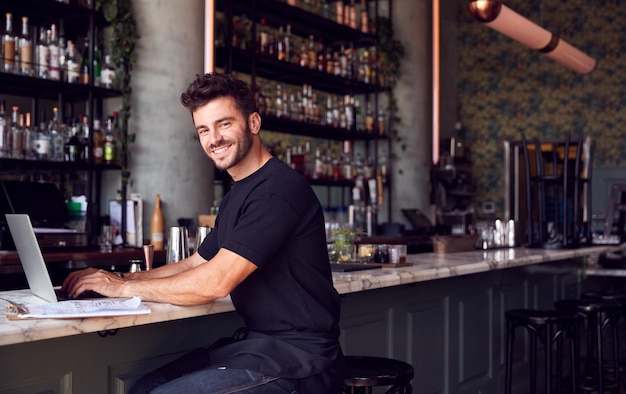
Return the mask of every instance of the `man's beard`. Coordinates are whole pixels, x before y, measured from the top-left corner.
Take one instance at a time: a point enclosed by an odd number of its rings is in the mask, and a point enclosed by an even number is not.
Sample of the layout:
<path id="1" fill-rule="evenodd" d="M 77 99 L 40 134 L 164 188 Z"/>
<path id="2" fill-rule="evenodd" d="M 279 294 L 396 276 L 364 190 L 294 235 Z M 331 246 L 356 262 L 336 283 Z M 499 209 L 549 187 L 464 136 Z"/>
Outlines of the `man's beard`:
<path id="1" fill-rule="evenodd" d="M 229 162 L 223 163 L 219 163 L 214 160 L 215 167 L 221 170 L 227 170 L 232 167 L 240 163 L 245 156 L 247 155 L 251 148 L 253 143 L 253 139 L 252 135 L 251 130 L 247 122 L 244 131 L 243 136 L 238 142 L 237 140 L 235 156 Z M 220 146 L 225 145 L 229 143 L 229 141 L 225 141 L 225 142 L 217 146 L 211 147 L 212 150 Z"/>

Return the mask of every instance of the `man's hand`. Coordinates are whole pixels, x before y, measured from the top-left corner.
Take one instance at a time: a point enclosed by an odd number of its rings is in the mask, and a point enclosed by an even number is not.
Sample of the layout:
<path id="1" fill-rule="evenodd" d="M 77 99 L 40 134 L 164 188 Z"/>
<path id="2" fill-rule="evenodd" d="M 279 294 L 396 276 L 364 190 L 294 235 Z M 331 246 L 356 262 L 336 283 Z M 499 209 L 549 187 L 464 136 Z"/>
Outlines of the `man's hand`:
<path id="1" fill-rule="evenodd" d="M 83 270 L 77 271 L 70 273 L 63 283 L 61 288 L 69 297 L 73 298 L 77 297 L 84 292 L 90 290 L 109 297 L 124 297 L 122 285 L 126 282 L 121 277 L 114 273 L 103 270 L 92 268 L 88 268 Z"/>

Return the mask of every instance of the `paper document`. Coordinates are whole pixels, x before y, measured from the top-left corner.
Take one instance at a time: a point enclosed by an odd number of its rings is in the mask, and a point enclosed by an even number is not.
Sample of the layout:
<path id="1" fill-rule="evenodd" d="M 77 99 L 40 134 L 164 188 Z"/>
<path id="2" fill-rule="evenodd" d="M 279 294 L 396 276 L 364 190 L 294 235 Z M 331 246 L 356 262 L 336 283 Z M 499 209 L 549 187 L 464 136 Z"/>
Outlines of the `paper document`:
<path id="1" fill-rule="evenodd" d="M 140 297 L 133 297 L 128 299 L 113 299 L 107 298 L 88 300 L 74 300 L 62 301 L 55 303 L 18 305 L 13 304 L 13 310 L 6 317 L 23 319 L 30 318 L 76 318 L 125 315 L 147 314 L 151 313 L 149 307 L 143 303 Z"/>

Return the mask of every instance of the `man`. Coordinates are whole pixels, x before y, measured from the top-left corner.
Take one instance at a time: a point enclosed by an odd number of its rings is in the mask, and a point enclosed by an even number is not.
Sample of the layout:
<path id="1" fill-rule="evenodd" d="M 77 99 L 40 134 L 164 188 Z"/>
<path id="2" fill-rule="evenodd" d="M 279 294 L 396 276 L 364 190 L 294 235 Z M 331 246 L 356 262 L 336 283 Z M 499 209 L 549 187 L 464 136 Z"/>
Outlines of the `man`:
<path id="1" fill-rule="evenodd" d="M 261 118 L 256 109 L 255 99 L 247 84 L 228 75 L 212 73 L 197 78 L 181 96 L 182 104 L 190 110 L 202 147 L 218 169 L 227 170 L 235 182 L 222 201 L 214 230 L 204 240 L 197 253 L 182 261 L 152 270 L 126 275 L 122 278 L 102 270 L 88 269 L 70 274 L 62 285 L 72 296 L 88 290 L 115 297 L 141 296 L 144 300 L 185 305 L 203 304 L 230 294 L 236 309 L 244 319 L 247 331 L 245 339 L 218 344 L 194 353 L 141 378 L 134 392 L 145 392 L 157 385 L 154 393 L 204 392 L 289 393 L 338 393 L 343 375 L 343 356 L 338 342 L 340 301 L 333 286 L 327 252 L 322 209 L 313 191 L 302 177 L 268 152 L 260 139 Z"/>

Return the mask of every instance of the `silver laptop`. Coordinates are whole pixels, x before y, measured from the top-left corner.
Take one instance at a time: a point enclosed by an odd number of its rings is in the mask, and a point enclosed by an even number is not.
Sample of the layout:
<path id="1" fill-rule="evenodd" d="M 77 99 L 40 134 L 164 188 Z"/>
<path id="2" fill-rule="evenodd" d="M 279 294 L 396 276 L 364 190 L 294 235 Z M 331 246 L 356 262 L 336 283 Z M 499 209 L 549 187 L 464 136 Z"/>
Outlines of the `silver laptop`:
<path id="1" fill-rule="evenodd" d="M 48 302 L 57 302 L 58 299 L 54 289 L 37 239 L 28 214 L 5 214 L 11 234 L 31 291 L 34 295 Z"/>

